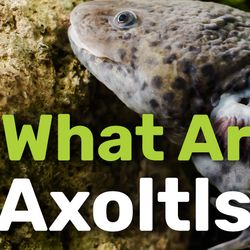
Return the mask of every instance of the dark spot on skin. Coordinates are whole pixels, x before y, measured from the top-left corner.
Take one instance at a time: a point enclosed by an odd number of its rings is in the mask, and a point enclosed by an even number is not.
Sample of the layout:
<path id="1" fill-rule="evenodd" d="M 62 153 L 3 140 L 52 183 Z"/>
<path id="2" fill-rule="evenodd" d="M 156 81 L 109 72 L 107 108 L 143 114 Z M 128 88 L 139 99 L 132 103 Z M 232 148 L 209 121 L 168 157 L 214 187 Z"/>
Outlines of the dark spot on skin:
<path id="1" fill-rule="evenodd" d="M 127 92 L 127 97 L 129 100 L 132 96 L 131 92 Z"/>
<path id="2" fill-rule="evenodd" d="M 133 54 L 137 52 L 138 51 L 136 47 L 132 47 L 131 51 Z"/>
<path id="3" fill-rule="evenodd" d="M 156 26 L 156 23 L 154 22 L 150 22 L 149 25 L 152 26 Z"/>
<path id="4" fill-rule="evenodd" d="M 132 60 L 137 60 L 137 57 L 134 55 L 132 55 Z"/>
<path id="5" fill-rule="evenodd" d="M 118 66 L 117 69 L 118 71 L 122 71 L 122 70 L 121 66 Z"/>
<path id="6" fill-rule="evenodd" d="M 131 69 L 129 68 L 127 68 L 127 73 L 130 74 L 131 73 Z"/>
<path id="7" fill-rule="evenodd" d="M 132 36 L 131 33 L 126 33 L 123 37 L 124 40 L 130 40 Z"/>
<path id="8" fill-rule="evenodd" d="M 223 180 L 224 179 L 220 176 L 212 176 L 211 178 L 211 182 L 215 184 L 221 183 Z"/>
<path id="9" fill-rule="evenodd" d="M 174 99 L 174 95 L 175 97 L 174 93 L 170 92 L 166 92 L 163 96 L 164 101 L 165 101 L 169 103 L 171 103 Z"/>
<path id="10" fill-rule="evenodd" d="M 174 31 L 178 30 L 178 27 L 174 26 L 176 27 L 172 27 L 171 30 Z"/>
<path id="11" fill-rule="evenodd" d="M 135 71 L 137 68 L 137 67 L 133 61 L 131 62 L 131 66 Z"/>
<path id="12" fill-rule="evenodd" d="M 191 46 L 188 47 L 188 50 L 191 51 L 197 51 L 199 49 L 195 47 L 191 45 Z"/>
<path id="13" fill-rule="evenodd" d="M 128 67 L 127 72 L 129 75 L 131 72 L 131 71 Z"/>
<path id="14" fill-rule="evenodd" d="M 154 99 L 152 99 L 151 101 L 150 99 L 150 104 L 153 109 L 154 107 L 154 109 L 159 107 L 159 103 Z"/>
<path id="15" fill-rule="evenodd" d="M 108 64 L 107 67 L 108 69 L 112 70 L 113 69 L 113 65 L 112 64 Z"/>
<path id="16" fill-rule="evenodd" d="M 124 59 L 126 55 L 126 51 L 123 49 L 118 49 L 118 55 L 119 55 L 121 60 L 125 60 Z"/>
<path id="17" fill-rule="evenodd" d="M 160 43 L 160 41 L 153 41 L 155 42 L 151 42 L 150 45 L 151 47 L 155 47 L 159 45 Z"/>
<path id="18" fill-rule="evenodd" d="M 180 89 L 185 89 L 186 85 L 186 82 L 183 78 L 179 77 L 178 78 L 177 77 L 175 81 L 172 85 L 172 88 L 175 89 L 182 90 Z"/>
<path id="19" fill-rule="evenodd" d="M 170 50 L 172 49 L 170 45 L 167 45 L 165 48 L 165 49 Z"/>
<path id="20" fill-rule="evenodd" d="M 204 65 L 201 69 L 201 73 L 202 71 L 203 76 L 213 78 L 213 77 L 215 73 L 215 72 L 214 68 L 212 64 L 208 64 Z"/>
<path id="21" fill-rule="evenodd" d="M 230 173 L 230 167 L 226 164 L 222 164 L 221 171 L 222 174 L 225 175 L 229 173 Z"/>
<path id="22" fill-rule="evenodd" d="M 165 64 L 169 64 L 173 63 L 173 60 L 174 62 L 177 58 L 175 54 L 174 54 L 170 55 L 170 56 L 163 59 L 163 63 Z"/>
<path id="23" fill-rule="evenodd" d="M 146 89 L 148 86 L 147 82 L 144 82 L 141 89 L 142 91 Z"/>
<path id="24" fill-rule="evenodd" d="M 158 89 L 160 89 L 163 83 L 162 78 L 159 76 L 154 76 L 151 82 L 152 86 Z"/>
<path id="25" fill-rule="evenodd" d="M 188 74 L 192 74 L 190 73 L 194 74 L 196 71 L 195 67 L 193 66 L 192 62 L 188 61 L 190 60 L 184 59 L 183 59 L 180 64 L 181 70 L 183 73 Z"/>

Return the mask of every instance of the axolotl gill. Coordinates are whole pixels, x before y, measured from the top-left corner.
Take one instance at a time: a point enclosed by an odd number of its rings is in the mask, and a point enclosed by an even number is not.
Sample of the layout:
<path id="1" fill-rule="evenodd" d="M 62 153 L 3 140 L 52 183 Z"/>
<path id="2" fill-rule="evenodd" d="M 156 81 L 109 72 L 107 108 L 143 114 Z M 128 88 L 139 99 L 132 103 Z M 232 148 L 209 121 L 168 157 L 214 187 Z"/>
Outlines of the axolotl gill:
<path id="1" fill-rule="evenodd" d="M 93 75 L 110 89 L 130 108 L 140 114 L 149 113 L 154 114 L 160 124 L 166 127 L 171 140 L 176 143 L 181 142 L 194 114 L 208 114 L 210 118 L 226 155 L 227 131 L 228 126 L 250 126 L 250 14 L 227 6 L 214 3 L 191 0 L 97 0 L 79 4 L 72 12 L 70 18 L 71 24 L 68 33 L 72 49 L 79 60 Z M 219 162 L 212 161 L 208 155 L 194 155 L 193 161 L 197 169 L 205 177 L 222 192 L 229 191 L 240 191 L 250 197 L 250 168 L 249 139 L 247 139 L 242 154 L 242 159 L 237 162 L 230 162 L 226 160 Z M 250 248 L 250 229 L 246 229 L 238 238 L 214 247 L 213 250 L 231 250 Z M 250 213 L 250 205 L 246 206 Z"/>

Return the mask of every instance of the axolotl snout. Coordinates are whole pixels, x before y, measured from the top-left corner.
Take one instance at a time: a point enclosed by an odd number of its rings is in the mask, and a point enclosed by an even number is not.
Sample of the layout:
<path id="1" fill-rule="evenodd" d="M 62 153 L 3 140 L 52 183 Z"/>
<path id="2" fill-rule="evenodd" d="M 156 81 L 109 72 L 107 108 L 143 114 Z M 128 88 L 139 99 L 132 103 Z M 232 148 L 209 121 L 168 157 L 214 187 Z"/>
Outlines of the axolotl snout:
<path id="1" fill-rule="evenodd" d="M 68 32 L 72 48 L 81 63 L 99 80 L 109 88 L 130 108 L 140 114 L 147 113 L 153 113 L 160 123 L 166 127 L 171 140 L 177 143 L 182 142 L 191 119 L 194 114 L 202 113 L 210 115 L 218 137 L 222 142 L 225 152 L 227 140 L 226 130 L 228 126 L 245 126 L 250 125 L 250 14 L 224 5 L 188 0 L 98 0 L 82 3 L 73 10 L 70 17 L 71 25 Z M 209 177 L 211 182 L 221 191 L 241 190 L 250 197 L 250 162 L 249 151 L 247 146 L 240 162 L 234 163 L 226 161 L 220 162 L 213 162 L 207 155 L 197 155 L 192 159 L 198 170 L 205 176 Z M 250 233 L 249 228 L 236 240 L 222 244 L 212 249 L 242 249 L 250 247 Z"/>

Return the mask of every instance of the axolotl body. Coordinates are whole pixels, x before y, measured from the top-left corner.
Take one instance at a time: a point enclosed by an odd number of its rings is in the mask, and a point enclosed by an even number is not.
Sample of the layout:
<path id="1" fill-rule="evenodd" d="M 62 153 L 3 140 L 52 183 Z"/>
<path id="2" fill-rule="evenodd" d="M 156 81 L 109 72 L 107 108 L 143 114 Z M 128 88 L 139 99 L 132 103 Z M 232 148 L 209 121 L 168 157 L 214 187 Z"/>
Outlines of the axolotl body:
<path id="1" fill-rule="evenodd" d="M 81 63 L 98 79 L 114 92 L 128 107 L 140 114 L 149 113 L 154 114 L 158 121 L 168 129 L 168 135 L 173 142 L 180 143 L 183 139 L 193 114 L 208 114 L 211 118 L 217 135 L 221 142 L 225 155 L 226 153 L 227 135 L 226 131 L 229 126 L 250 126 L 250 14 L 230 7 L 219 4 L 188 0 L 97 0 L 80 4 L 71 13 L 71 25 L 68 32 L 72 48 Z M 212 161 L 208 155 L 197 155 L 193 157 L 193 162 L 202 175 L 206 176 L 221 192 L 230 191 L 240 191 L 250 197 L 250 166 L 249 141 L 247 138 L 241 160 L 237 162 L 231 162 L 227 161 L 217 162 Z M 231 250 L 250 248 L 250 229 L 247 229 L 236 239 L 212 248 L 214 250 Z M 250 211 L 250 205 L 246 205 L 248 211 Z"/>

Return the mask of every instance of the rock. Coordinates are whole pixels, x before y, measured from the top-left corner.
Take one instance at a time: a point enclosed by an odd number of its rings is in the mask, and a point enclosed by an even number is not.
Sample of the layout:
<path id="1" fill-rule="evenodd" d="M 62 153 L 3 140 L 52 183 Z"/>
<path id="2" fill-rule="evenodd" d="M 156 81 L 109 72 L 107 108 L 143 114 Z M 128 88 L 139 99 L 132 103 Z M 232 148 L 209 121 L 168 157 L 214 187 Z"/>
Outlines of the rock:
<path id="1" fill-rule="evenodd" d="M 68 1 L 61 2 L 61 1 L 4 0 L 0 5 L 1 18 L 0 23 L 0 72 L 1 76 L 0 83 L 0 113 L 15 113 L 29 117 L 37 119 L 37 113 L 47 113 L 75 109 L 80 106 L 84 107 L 88 101 L 88 95 L 87 84 L 89 80 L 89 74 L 81 68 L 72 53 L 69 45 L 67 35 L 69 8 L 73 6 L 72 2 Z"/>

